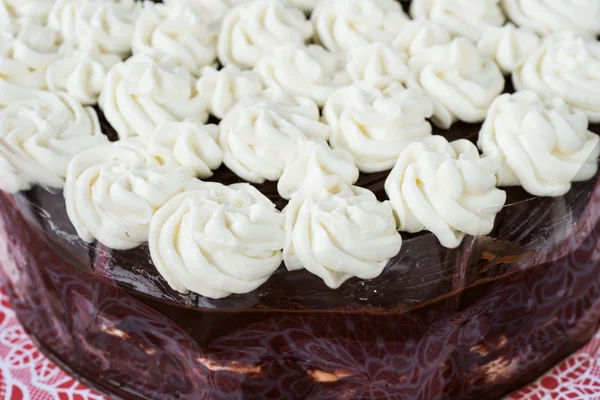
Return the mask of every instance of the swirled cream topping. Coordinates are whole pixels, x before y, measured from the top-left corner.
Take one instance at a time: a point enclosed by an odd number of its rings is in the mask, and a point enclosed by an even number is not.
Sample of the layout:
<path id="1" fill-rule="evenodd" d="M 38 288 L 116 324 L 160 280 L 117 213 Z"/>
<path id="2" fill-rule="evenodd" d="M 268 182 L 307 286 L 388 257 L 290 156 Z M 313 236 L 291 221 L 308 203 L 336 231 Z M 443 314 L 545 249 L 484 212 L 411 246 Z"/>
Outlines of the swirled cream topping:
<path id="1" fill-rule="evenodd" d="M 494 61 L 482 55 L 474 44 L 466 38 L 459 38 L 446 45 L 434 46 L 414 55 L 409 62 L 411 73 L 407 81 L 407 87 L 421 88 L 429 95 L 434 105 L 434 113 L 432 121 L 439 127 L 446 129 L 458 120 L 471 123 L 475 123 L 483 121 L 492 102 L 503 90 L 505 82 L 501 71 Z"/>
<path id="2" fill-rule="evenodd" d="M 54 4 L 55 0 L 0 0 L 0 22 L 6 22 L 20 20 L 25 20 L 42 24 L 46 23 L 49 14 Z M 0 30 L 6 27 L 6 25 L 0 26 Z"/>
<path id="3" fill-rule="evenodd" d="M 410 20 L 405 23 L 397 36 L 392 43 L 393 47 L 411 55 L 415 54 L 432 46 L 449 43 L 452 39 L 451 35 L 444 26 L 437 22 L 429 20 Z"/>
<path id="4" fill-rule="evenodd" d="M 275 181 L 281 177 L 285 165 L 293 158 L 297 148 L 296 142 L 303 139 L 318 140 L 327 140 L 331 132 L 330 127 L 320 121 L 319 107 L 310 99 L 302 97 L 291 97 L 278 90 L 266 92 L 262 97 L 243 99 L 225 117 L 219 125 L 220 131 L 219 143 L 224 152 L 224 164 L 244 180 L 255 183 L 262 183 L 266 180 Z"/>
<path id="5" fill-rule="evenodd" d="M 295 7 L 300 9 L 305 12 L 312 12 L 317 6 L 321 1 L 322 0 L 287 0 L 291 5 Z"/>
<path id="6" fill-rule="evenodd" d="M 223 153 L 218 144 L 218 125 L 205 125 L 195 122 L 186 121 L 180 122 L 166 122 L 160 123 L 149 138 L 148 145 L 149 155 L 156 158 L 161 165 L 170 166 L 174 168 L 184 166 L 192 169 L 198 178 L 207 178 L 213 175 L 212 170 L 216 170 L 223 162 Z"/>
<path id="7" fill-rule="evenodd" d="M 261 58 L 255 66 L 255 70 L 260 76 L 265 86 L 269 88 L 280 88 L 289 94 L 295 96 L 303 96 L 311 99 L 319 105 L 323 106 L 331 94 L 340 87 L 351 82 L 344 68 L 343 58 L 338 55 L 331 53 L 319 45 L 306 45 L 294 43 L 289 43 L 272 50 L 271 54 Z"/>
<path id="8" fill-rule="evenodd" d="M 156 213 L 151 222 L 149 246 L 154 265 L 172 288 L 183 293 L 191 291 L 210 298 L 221 298 L 234 294 L 243 294 L 253 291 L 265 283 L 281 264 L 284 238 L 283 224 L 284 218 L 276 209 L 273 203 L 248 183 L 228 186 L 214 183 L 204 183 L 201 189 L 185 192 L 169 201 Z"/>
<path id="9" fill-rule="evenodd" d="M 115 54 L 102 53 L 92 42 L 87 47 L 80 49 L 68 43 L 64 43 L 59 50 L 59 56 L 53 63 L 49 65 L 45 76 L 48 88 L 51 90 L 60 90 L 65 91 L 82 103 L 88 105 L 97 103 L 98 97 L 103 88 L 107 74 L 111 67 L 121 62 L 121 58 Z"/>
<path id="10" fill-rule="evenodd" d="M 109 142 L 101 132 L 98 117 L 93 109 L 83 106 L 71 96 L 62 92 L 45 92 L 39 91 L 31 99 L 15 102 L 0 112 L 0 136 L 6 151 L 0 153 L 0 188 L 9 192 L 30 189 L 35 183 L 52 187 L 62 188 L 69 161 L 81 151 Z"/>
<path id="11" fill-rule="evenodd" d="M 406 65 L 407 57 L 405 53 L 390 46 L 382 43 L 373 43 L 356 47 L 348 52 L 346 68 L 351 77 L 354 82 L 365 82 L 381 89 L 388 87 L 392 83 L 404 82 L 409 74 L 408 66 Z"/>
<path id="12" fill-rule="evenodd" d="M 205 101 L 211 114 L 222 120 L 226 114 L 240 99 L 253 97 L 257 97 L 262 93 L 264 88 L 260 77 L 257 73 L 247 70 L 240 70 L 236 65 L 229 65 L 219 70 L 213 67 L 204 67 L 201 71 L 201 75 L 196 85 L 198 93 Z"/>
<path id="13" fill-rule="evenodd" d="M 53 29 L 59 32 L 65 41 L 81 47 L 87 47 L 91 41 L 104 53 L 116 53 L 123 57 L 127 56 L 131 50 L 131 41 L 134 29 L 134 22 L 141 10 L 141 2 L 134 0 L 93 0 L 89 1 L 73 0 L 56 0 L 48 18 L 48 25 Z"/>
<path id="14" fill-rule="evenodd" d="M 332 127 L 332 135 L 330 141 L 332 147 L 344 149 L 351 153 L 358 168 L 363 172 L 371 173 L 390 169 L 404 149 L 412 143 L 431 136 L 431 126 L 426 119 L 433 114 L 433 106 L 429 98 L 419 89 L 406 89 L 400 84 L 393 84 L 382 90 L 363 83 L 341 88 L 332 95 L 323 110 L 324 120 Z"/>
<path id="15" fill-rule="evenodd" d="M 188 69 L 192 72 L 197 72 L 204 66 L 213 64 L 216 60 L 216 50 L 219 25 L 213 21 L 214 16 L 196 10 L 188 0 L 171 0 L 166 4 L 149 2 L 145 3 L 141 15 L 136 19 L 132 42 L 132 50 L 134 54 L 144 54 L 158 61 L 162 61 L 166 59 L 174 59 L 178 65 Z"/>
<path id="16" fill-rule="evenodd" d="M 199 182 L 191 169 L 161 166 L 155 158 L 148 156 L 147 143 L 139 138 L 132 138 L 97 147 L 80 153 L 71 160 L 68 167 L 64 191 L 67 213 L 78 234 L 84 241 L 91 243 L 95 240 L 110 248 L 117 250 L 125 250 L 135 248 L 147 240 L 151 219 L 155 212 L 170 199 L 186 189 L 195 187 Z"/>
<path id="17" fill-rule="evenodd" d="M 4 32 L 0 31 L 0 78 L 15 85 L 29 88 L 42 89 L 46 88 L 45 74 L 48 67 L 59 57 L 58 50 L 60 43 L 60 39 L 57 34 L 50 29 L 37 24 L 27 23 L 19 28 L 17 33 Z"/>
<path id="18" fill-rule="evenodd" d="M 547 100 L 556 96 L 561 98 L 571 107 L 585 113 L 592 123 L 600 123 L 600 42 L 579 37 L 571 33 L 562 33 L 548 37 L 543 41 L 541 46 L 531 53 L 519 67 L 514 70 L 512 77 L 514 85 L 517 90 L 533 90 Z"/>
<path id="19" fill-rule="evenodd" d="M 320 143 L 312 141 L 301 141 L 298 145 L 298 149 L 292 160 L 286 165 L 278 184 L 278 193 L 285 199 L 291 199 L 297 192 L 312 192 L 322 188 L 330 188 L 340 183 L 349 185 L 353 185 L 358 180 L 359 172 L 355 165 L 351 154 L 341 149 L 332 149 L 325 143 Z"/>
<path id="20" fill-rule="evenodd" d="M 357 46 L 375 42 L 391 44 L 401 30 L 402 25 L 409 20 L 398 1 L 392 0 L 328 0 L 320 2 L 311 15 L 316 40 L 330 51 L 337 52 L 347 51 Z"/>
<path id="21" fill-rule="evenodd" d="M 559 1 L 549 0 L 501 0 L 501 3 L 507 16 L 516 24 L 520 26 L 529 28 L 542 35 L 546 35 L 554 32 L 565 31 L 570 31 L 583 36 L 593 37 L 600 34 L 600 2 L 593 0 L 563 0 Z"/>
<path id="22" fill-rule="evenodd" d="M 478 145 L 485 155 L 494 156 L 503 161 L 498 174 L 499 185 L 504 186 L 521 185 L 530 193 L 539 196 L 562 196 L 570 190 L 571 182 L 591 179 L 597 172 L 600 151 L 599 136 L 589 131 L 587 117 L 581 112 L 571 110 L 559 97 L 547 106 L 535 92 L 525 91 L 499 96 L 491 106 L 488 116 L 480 132 Z"/>
<path id="23" fill-rule="evenodd" d="M 481 53 L 495 60 L 504 73 L 510 73 L 525 60 L 525 58 L 536 50 L 540 44 L 541 40 L 534 32 L 524 28 L 519 28 L 510 23 L 502 27 L 490 27 L 484 31 L 481 38 L 478 43 L 478 47 Z"/>
<path id="24" fill-rule="evenodd" d="M 309 13 L 313 11 L 315 7 L 319 4 L 321 0 L 284 0 L 293 7 L 298 8 L 307 13 Z M 225 0 L 229 5 L 234 6 L 250 2 L 255 0 Z M 224 1 L 220 0 L 218 1 Z"/>
<path id="25" fill-rule="evenodd" d="M 486 28 L 490 26 L 502 26 L 505 21 L 505 17 L 499 4 L 499 0 L 412 0 L 410 7 L 410 14 L 416 20 L 428 19 L 439 23 L 443 26 L 456 37 L 466 37 L 474 41 L 478 41 Z"/>
<path id="26" fill-rule="evenodd" d="M 465 139 L 449 143 L 444 137 L 436 135 L 424 141 L 410 145 L 401 155 L 385 183 L 385 189 L 393 208 L 401 230 L 412 233 L 427 230 L 432 232 L 444 247 L 455 248 L 460 245 L 465 235 L 480 236 L 488 234 L 493 229 L 495 216 L 504 205 L 506 200 L 506 193 L 496 188 L 497 160 L 492 158 L 481 158 L 475 145 Z"/>
<path id="27" fill-rule="evenodd" d="M 312 27 L 301 10 L 294 8 L 279 0 L 256 0 L 233 8 L 224 19 L 219 36 L 218 47 L 218 55 L 220 62 L 224 65 L 234 64 L 241 68 L 252 68 L 262 56 L 266 55 L 273 48 L 290 42 L 300 44 L 305 43 L 312 35 Z"/>
<path id="28" fill-rule="evenodd" d="M 134 136 L 148 137 L 159 123 L 165 121 L 180 121 L 188 119 L 198 122 L 205 122 L 208 117 L 204 98 L 198 94 L 195 88 L 195 78 L 186 70 L 167 62 L 159 63 L 142 55 L 135 55 L 124 62 L 116 65 L 110 70 L 106 79 L 103 91 L 99 99 L 99 103 L 108 121 L 117 132 L 121 139 Z"/>
<path id="29" fill-rule="evenodd" d="M 402 243 L 389 202 L 380 203 L 371 191 L 355 186 L 339 185 L 329 190 L 323 188 L 310 193 L 306 196 L 294 196 L 284 211 L 286 239 L 284 249 L 284 259 L 286 267 L 291 271 L 304 268 L 323 279 L 326 285 L 332 288 L 339 288 L 348 278 L 372 279 L 380 275 L 390 259 L 399 253 Z"/>

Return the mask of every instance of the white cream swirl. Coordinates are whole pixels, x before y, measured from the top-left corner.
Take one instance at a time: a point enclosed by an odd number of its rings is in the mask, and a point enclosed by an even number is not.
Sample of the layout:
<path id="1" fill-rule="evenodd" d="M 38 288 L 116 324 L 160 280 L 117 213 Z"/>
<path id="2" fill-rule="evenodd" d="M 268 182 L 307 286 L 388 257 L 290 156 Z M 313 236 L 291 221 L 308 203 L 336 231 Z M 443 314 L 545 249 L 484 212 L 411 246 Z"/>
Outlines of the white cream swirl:
<path id="1" fill-rule="evenodd" d="M 60 38 L 55 32 L 48 28 L 36 24 L 26 23 L 16 33 L 0 32 L 0 78 L 15 85 L 28 88 L 45 89 L 46 85 L 45 75 L 48 67 L 59 58 L 58 50 L 60 43 Z"/>
<path id="2" fill-rule="evenodd" d="M 520 26 L 529 28 L 542 35 L 546 35 L 554 32 L 565 31 L 570 31 L 584 36 L 593 37 L 600 34 L 600 3 L 596 0 L 501 0 L 501 3 L 507 16 L 516 24 Z"/>
<path id="3" fill-rule="evenodd" d="M 5 80 L 0 77 L 0 110 L 1 110 L 12 104 L 16 102 L 30 99 L 34 97 L 39 93 L 39 89 L 30 88 L 26 88 L 9 82 Z"/>
<path id="4" fill-rule="evenodd" d="M 426 119 L 433 114 L 433 106 L 429 98 L 420 89 L 406 89 L 400 84 L 396 83 L 382 90 L 363 83 L 341 88 L 332 95 L 323 110 L 324 119 L 332 128 L 332 135 L 330 140 L 332 147 L 344 149 L 351 153 L 358 168 L 363 172 L 371 173 L 390 169 L 404 149 L 413 142 L 423 140 L 431 135 L 431 126 Z"/>
<path id="5" fill-rule="evenodd" d="M 329 189 L 319 189 L 305 196 L 294 196 L 284 211 L 286 240 L 284 248 L 284 260 L 287 268 L 291 271 L 304 268 L 323 279 L 326 285 L 333 289 L 338 288 L 349 278 L 372 279 L 380 275 L 390 260 L 398 254 L 401 248 L 402 240 L 396 229 L 396 223 L 389 202 L 380 203 L 371 191 L 355 186 L 339 185 Z"/>
<path id="6" fill-rule="evenodd" d="M 287 0 L 291 5 L 302 10 L 303 11 L 309 13 L 313 11 L 318 5 L 321 1 L 322 0 Z"/>
<path id="7" fill-rule="evenodd" d="M 262 183 L 266 180 L 275 181 L 281 177 L 285 165 L 293 158 L 297 148 L 296 142 L 303 139 L 318 140 L 327 140 L 331 132 L 330 127 L 321 122 L 319 108 L 311 99 L 300 97 L 290 97 L 279 91 L 268 91 L 263 97 L 243 99 L 225 117 L 219 125 L 220 131 L 219 143 L 224 152 L 224 164 L 244 180 L 255 183 Z"/>
<path id="8" fill-rule="evenodd" d="M 101 146 L 80 153 L 69 162 L 64 191 L 67 213 L 78 234 L 84 241 L 91 243 L 95 240 L 110 248 L 117 250 L 125 250 L 135 248 L 147 240 L 151 219 L 155 212 L 170 199 L 184 190 L 195 187 L 201 182 L 194 178 L 193 170 L 186 168 L 173 168 L 169 166 L 161 166 L 156 159 L 148 156 L 147 143 L 139 138 L 132 138 Z"/>
<path id="9" fill-rule="evenodd" d="M 428 139 L 410 146 L 401 155 L 385 183 L 385 190 L 390 200 L 399 224 L 400 230 L 413 233 L 425 230 L 431 231 L 445 248 L 455 248 L 460 245 L 465 235 L 480 236 L 488 234 L 493 229 L 495 216 L 504 205 L 506 200 L 506 193 L 496 188 L 496 173 L 499 165 L 496 159 L 486 157 L 481 158 L 475 145 L 464 139 L 449 143 L 444 137 L 436 135 Z"/>
<path id="10" fill-rule="evenodd" d="M 0 170 L 0 189 L 11 192 L 28 189 L 34 184 L 38 184 L 61 188 L 64 184 L 68 164 L 72 157 L 84 150 L 107 143 L 108 139 L 101 133 L 98 117 L 93 109 L 83 106 L 71 96 L 62 92 L 45 92 L 39 91 L 32 98 L 14 103 L 0 112 L 0 137 L 8 147 L 8 154 L 0 155 L 2 166 Z"/>
<path id="11" fill-rule="evenodd" d="M 269 88 L 280 88 L 292 96 L 301 96 L 308 97 L 322 107 L 331 94 L 338 88 L 350 83 L 350 79 L 344 69 L 343 58 L 338 55 L 331 53 L 319 45 L 311 45 L 307 46 L 295 43 L 289 43 L 272 50 L 271 54 L 261 58 L 255 66 L 255 70 L 260 76 L 265 86 Z"/>
<path id="12" fill-rule="evenodd" d="M 4 17 L 6 21 L 13 20 L 26 20 L 42 24 L 46 23 L 49 14 L 54 4 L 55 0 L 0 0 L 0 22 L 5 22 Z M 0 29 L 1 30 L 6 26 L 1 26 Z"/>
<path id="13" fill-rule="evenodd" d="M 329 0 L 320 2 L 311 15 L 316 40 L 330 51 L 339 52 L 347 51 L 357 46 L 375 42 L 391 44 L 399 33 L 402 27 L 408 20 L 408 16 L 404 13 L 400 4 L 394 0 Z"/>
<path id="14" fill-rule="evenodd" d="M 514 85 L 517 90 L 533 90 L 547 100 L 557 96 L 561 98 L 571 107 L 585 113 L 592 123 L 600 123 L 600 42 L 579 37 L 571 33 L 561 33 L 546 38 L 538 48 L 526 58 L 520 66 L 514 70 L 512 77 Z"/>
<path id="15" fill-rule="evenodd" d="M 108 121 L 117 132 L 121 139 L 134 136 L 148 137 L 159 123 L 165 121 L 180 121 L 187 119 L 199 122 L 206 122 L 208 115 L 204 98 L 198 94 L 195 88 L 195 80 L 188 70 L 175 66 L 171 63 L 158 63 L 142 55 L 137 55 L 113 67 L 109 72 L 102 92 L 99 99 L 99 103 Z"/>
<path id="16" fill-rule="evenodd" d="M 502 27 L 491 27 L 485 30 L 477 44 L 481 53 L 495 60 L 505 74 L 510 73 L 525 60 L 525 58 L 535 51 L 540 44 L 541 40 L 534 32 L 524 28 L 519 28 L 510 23 Z"/>
<path id="17" fill-rule="evenodd" d="M 236 65 L 229 65 L 219 70 L 214 67 L 204 67 L 201 71 L 200 78 L 196 85 L 197 92 L 205 101 L 211 114 L 220 119 L 223 119 L 227 112 L 241 99 L 260 96 L 264 88 L 260 76 L 255 72 L 248 70 L 240 70 Z"/>
<path id="18" fill-rule="evenodd" d="M 330 188 L 340 183 L 350 185 L 354 184 L 358 180 L 359 172 L 355 165 L 351 154 L 341 149 L 332 149 L 325 143 L 320 143 L 312 141 L 301 141 L 298 145 L 298 149 L 293 159 L 286 165 L 277 187 L 281 197 L 289 200 L 299 192 L 312 192 L 322 188 Z"/>
<path id="19" fill-rule="evenodd" d="M 267 55 L 272 48 L 290 42 L 300 44 L 304 43 L 312 36 L 312 28 L 310 23 L 302 12 L 278 0 L 256 0 L 251 2 L 237 6 L 228 13 L 223 22 L 219 36 L 218 47 L 218 54 L 220 62 L 224 65 L 234 64 L 241 68 L 252 68 L 262 56 Z"/>
<path id="20" fill-rule="evenodd" d="M 141 15 L 136 19 L 132 42 L 132 48 L 133 54 L 144 54 L 158 61 L 162 61 L 170 58 L 176 60 L 177 64 L 189 70 L 193 73 L 197 73 L 203 66 L 212 65 L 216 60 L 216 53 L 219 25 L 210 19 L 215 17 L 196 10 L 188 0 L 171 0 L 166 4 L 145 2 Z"/>
<path id="21" fill-rule="evenodd" d="M 160 123 L 148 139 L 148 149 L 149 155 L 157 159 L 161 165 L 176 167 L 184 166 L 192 169 L 198 178 L 207 178 L 213 175 L 212 171 L 219 168 L 223 160 L 223 153 L 218 144 L 218 125 L 205 125 L 195 122 L 188 121 L 178 122 L 167 122 Z"/>
<path id="22" fill-rule="evenodd" d="M 499 0 L 412 0 L 410 7 L 410 14 L 416 20 L 431 20 L 440 23 L 451 33 L 456 37 L 466 37 L 474 41 L 478 41 L 486 28 L 490 26 L 502 26 L 505 21 L 505 17 L 499 4 Z"/>
<path id="23" fill-rule="evenodd" d="M 409 70 L 406 64 L 407 58 L 405 53 L 390 46 L 382 43 L 373 43 L 356 47 L 348 52 L 346 68 L 349 74 L 354 82 L 366 82 L 378 88 L 382 89 L 387 87 L 394 82 L 399 83 L 404 83 L 409 74 Z"/>
<path id="24" fill-rule="evenodd" d="M 322 0 L 283 0 L 292 6 L 300 9 L 306 13 L 310 13 Z M 224 0 L 227 3 L 232 6 L 235 6 L 253 1 L 255 0 Z"/>
<path id="25" fill-rule="evenodd" d="M 551 104 L 546 105 L 536 93 L 527 91 L 499 96 L 491 106 L 488 116 L 479 134 L 478 145 L 485 155 L 496 157 L 503 161 L 498 174 L 499 185 L 504 186 L 521 185 L 530 193 L 539 196 L 562 196 L 570 190 L 572 182 L 588 180 L 596 174 L 598 167 L 598 157 L 600 153 L 599 136 L 588 130 L 588 119 L 583 113 L 571 110 L 563 101 L 556 97 Z"/>
<path id="26" fill-rule="evenodd" d="M 444 26 L 436 22 L 428 20 L 410 20 L 403 25 L 398 35 L 392 43 L 393 47 L 411 55 L 415 54 L 432 46 L 449 43 L 452 39 L 451 35 Z"/>
<path id="27" fill-rule="evenodd" d="M 248 183 L 228 186 L 215 183 L 203 183 L 201 189 L 185 192 L 169 201 L 156 213 L 151 222 L 149 246 L 154 265 L 172 288 L 183 293 L 191 291 L 206 297 L 218 299 L 234 294 L 249 293 L 264 284 L 281 264 L 284 235 L 283 227 L 284 217 L 276 209 L 273 203 Z"/>
<path id="28" fill-rule="evenodd" d="M 458 120 L 471 123 L 476 123 L 484 120 L 488 109 L 493 100 L 503 91 L 505 82 L 502 72 L 494 61 L 482 55 L 474 44 L 466 38 L 456 38 L 450 44 L 434 46 L 416 54 L 410 59 L 409 65 L 411 72 L 406 86 L 422 88 L 432 99 L 434 106 L 434 114 L 432 120 L 437 126 L 446 129 Z"/>
<path id="29" fill-rule="evenodd" d="M 141 2 L 134 0 L 56 0 L 48 18 L 48 25 L 53 29 L 59 32 L 64 40 L 79 47 L 87 47 L 91 41 L 104 53 L 116 53 L 125 58 L 131 51 L 131 41 L 134 29 L 134 22 L 141 10 Z"/>
<path id="30" fill-rule="evenodd" d="M 183 0 L 194 9 L 196 13 L 202 15 L 204 20 L 208 22 L 220 24 L 226 15 L 235 4 L 236 0 Z M 246 2 L 251 0 L 241 0 Z"/>
<path id="31" fill-rule="evenodd" d="M 62 90 L 68 93 L 84 104 L 90 105 L 97 103 L 98 98 L 103 88 L 108 71 L 115 65 L 122 61 L 120 57 L 115 54 L 108 54 L 100 52 L 98 48 L 92 42 L 88 47 L 79 49 L 68 43 L 64 43 L 59 50 L 59 58 L 48 66 L 45 77 L 49 90 Z"/>

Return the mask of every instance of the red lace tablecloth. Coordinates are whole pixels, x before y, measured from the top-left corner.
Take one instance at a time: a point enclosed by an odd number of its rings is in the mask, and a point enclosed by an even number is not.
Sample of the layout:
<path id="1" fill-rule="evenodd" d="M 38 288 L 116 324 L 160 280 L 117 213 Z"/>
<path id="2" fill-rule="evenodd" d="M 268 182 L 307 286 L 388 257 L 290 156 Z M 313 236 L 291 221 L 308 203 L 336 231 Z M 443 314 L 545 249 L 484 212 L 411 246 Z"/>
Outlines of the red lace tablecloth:
<path id="1" fill-rule="evenodd" d="M 102 400 L 106 398 L 81 384 L 69 376 L 42 355 L 27 336 L 12 310 L 4 289 L 0 285 L 0 400 Z M 552 399 L 567 400 L 600 400 L 600 332 L 587 346 L 555 368 L 535 383 L 508 397 L 508 400 L 548 400 Z"/>

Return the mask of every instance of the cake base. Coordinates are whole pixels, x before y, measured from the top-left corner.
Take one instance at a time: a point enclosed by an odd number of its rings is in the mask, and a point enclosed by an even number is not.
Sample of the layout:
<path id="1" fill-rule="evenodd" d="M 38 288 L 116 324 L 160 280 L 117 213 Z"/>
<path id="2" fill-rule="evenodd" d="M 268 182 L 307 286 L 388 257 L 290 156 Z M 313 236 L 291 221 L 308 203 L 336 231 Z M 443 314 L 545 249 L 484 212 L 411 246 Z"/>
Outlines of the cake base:
<path id="1" fill-rule="evenodd" d="M 95 247 L 89 247 L 90 265 L 81 262 L 85 248 L 65 248 L 64 243 L 81 243 L 70 237 L 56 238 L 56 231 L 47 230 L 48 213 L 26 200 L 28 196 L 0 193 L 0 264 L 8 282 L 8 292 L 16 314 L 44 351 L 91 386 L 123 399 L 349 399 L 497 399 L 527 384 L 590 340 L 600 325 L 600 181 L 591 181 L 573 190 L 575 197 L 555 200 L 543 214 L 545 223 L 528 246 L 490 238 L 470 238 L 442 286 L 431 269 L 406 268 L 414 270 L 409 281 L 398 280 L 397 284 L 419 288 L 428 300 L 412 304 L 400 299 L 396 307 L 356 306 L 313 309 L 287 308 L 265 308 L 242 304 L 232 308 L 208 308 L 156 298 L 127 285 L 120 285 L 100 271 L 110 256 L 100 256 Z M 506 214 L 498 225 L 518 227 L 518 221 L 511 222 Z"/>

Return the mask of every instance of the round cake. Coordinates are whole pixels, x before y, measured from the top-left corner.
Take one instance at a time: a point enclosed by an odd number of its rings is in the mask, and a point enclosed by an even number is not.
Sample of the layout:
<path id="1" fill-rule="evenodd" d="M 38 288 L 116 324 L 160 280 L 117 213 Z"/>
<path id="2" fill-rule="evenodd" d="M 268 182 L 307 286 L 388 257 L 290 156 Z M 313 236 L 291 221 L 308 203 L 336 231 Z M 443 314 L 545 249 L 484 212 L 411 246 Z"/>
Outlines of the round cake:
<path id="1" fill-rule="evenodd" d="M 498 399 L 533 380 L 591 339 L 600 322 L 600 73 L 600 3 L 567 1 L 561 6 L 542 0 L 533 15 L 525 0 L 416 0 L 400 3 L 394 0 L 173 0 L 143 3 L 131 0 L 0 0 L 0 272 L 19 320 L 45 355 L 87 384 L 117 399 Z"/>

